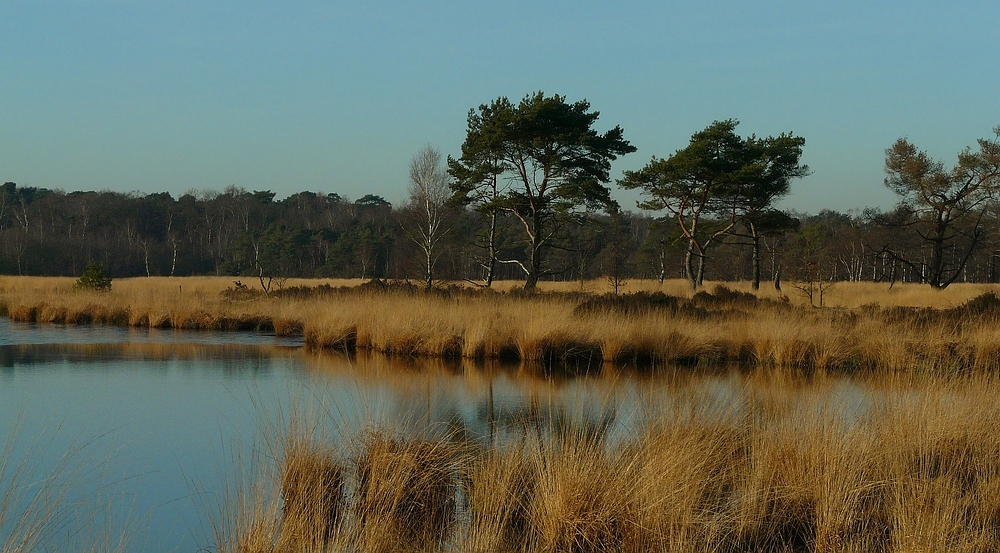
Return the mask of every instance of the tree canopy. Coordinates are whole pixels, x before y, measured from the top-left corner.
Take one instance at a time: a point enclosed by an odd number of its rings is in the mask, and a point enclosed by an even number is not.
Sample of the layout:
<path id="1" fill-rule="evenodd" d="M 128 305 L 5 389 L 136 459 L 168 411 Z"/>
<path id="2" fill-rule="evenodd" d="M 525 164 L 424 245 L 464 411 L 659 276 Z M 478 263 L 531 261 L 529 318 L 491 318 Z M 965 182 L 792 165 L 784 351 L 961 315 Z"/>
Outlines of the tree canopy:
<path id="1" fill-rule="evenodd" d="M 611 162 L 620 156 L 636 150 L 624 137 L 620 126 L 599 134 L 593 127 L 599 116 L 585 99 L 567 104 L 565 97 L 537 92 L 528 95 L 516 106 L 504 96 L 470 111 L 467 123 L 467 135 L 462 147 L 462 156 L 457 159 L 449 157 L 449 170 L 454 179 L 453 190 L 457 202 L 477 204 L 482 210 L 500 210 L 518 219 L 523 226 L 528 260 L 512 260 L 524 270 L 526 290 L 533 290 L 540 276 L 544 275 L 543 251 L 559 227 L 558 223 L 578 209 L 613 209 L 616 205 L 606 184 L 610 181 Z M 484 189 L 502 179 L 505 183 L 502 190 L 495 190 L 495 194 L 484 193 Z"/>
<path id="2" fill-rule="evenodd" d="M 717 240 L 731 232 L 736 225 L 742 223 L 748 227 L 755 248 L 759 248 L 759 233 L 757 226 L 778 199 L 788 193 L 791 179 L 809 174 L 808 167 L 799 163 L 805 139 L 787 133 L 774 137 L 758 138 L 752 135 L 744 139 L 736 134 L 737 120 L 730 119 L 715 122 L 692 136 L 687 147 L 677 151 L 667 159 L 654 158 L 639 171 L 626 171 L 619 183 L 623 188 L 641 190 L 644 197 L 638 207 L 656 211 L 665 211 L 677 224 L 688 244 L 685 259 L 685 271 L 693 289 L 703 281 L 707 249 Z"/>
<path id="3" fill-rule="evenodd" d="M 586 100 L 568 102 L 565 97 L 536 92 L 515 104 L 503 96 L 469 111 L 460 157 L 448 158 L 447 175 L 436 154 L 412 165 L 410 195 L 397 207 L 374 193 L 351 199 L 336 193 L 302 191 L 279 200 L 272 191 L 229 186 L 220 191 L 194 189 L 176 198 L 165 192 L 64 191 L 5 183 L 0 186 L 0 274 L 79 276 L 89 261 L 102 265 L 109 277 L 206 275 L 255 276 L 267 292 L 273 280 L 280 290 L 288 277 L 422 279 L 426 288 L 436 281 L 465 281 L 488 287 L 496 279 L 524 279 L 525 289 L 532 290 L 541 278 L 584 281 L 605 277 L 619 291 L 631 279 L 686 277 L 695 288 L 705 279 L 750 280 L 755 289 L 767 275 L 778 285 L 784 267 L 790 289 L 824 290 L 835 281 L 922 282 L 940 289 L 954 282 L 1000 282 L 1000 133 L 960 152 L 953 167 L 937 161 L 903 137 L 886 151 L 886 184 L 901 200 L 893 211 L 796 213 L 781 210 L 774 204 L 789 192 L 792 181 L 810 173 L 800 161 L 806 140 L 790 133 L 764 137 L 737 135 L 737 120 L 719 120 L 692 135 L 687 145 L 665 159 L 654 156 L 644 168 L 626 172 L 618 184 L 641 192 L 640 207 L 660 214 L 620 211 L 608 188 L 612 161 L 634 150 L 620 127 L 596 131 L 599 115 Z"/>
<path id="4" fill-rule="evenodd" d="M 1000 125 L 994 129 L 996 139 L 978 139 L 979 150 L 968 148 L 959 153 L 957 162 L 950 170 L 904 138 L 898 139 L 886 152 L 885 168 L 886 172 L 885 185 L 899 197 L 900 201 L 893 214 L 877 216 L 883 224 L 912 231 L 930 247 L 930 254 L 926 261 L 919 261 L 926 282 L 933 288 L 942 289 L 954 282 L 963 272 L 969 259 L 983 243 L 983 217 L 1000 190 Z M 902 262 L 912 266 L 915 261 L 902 255 L 889 243 L 884 246 L 884 251 L 890 252 Z M 946 259 L 945 252 L 950 247 L 960 253 Z"/>

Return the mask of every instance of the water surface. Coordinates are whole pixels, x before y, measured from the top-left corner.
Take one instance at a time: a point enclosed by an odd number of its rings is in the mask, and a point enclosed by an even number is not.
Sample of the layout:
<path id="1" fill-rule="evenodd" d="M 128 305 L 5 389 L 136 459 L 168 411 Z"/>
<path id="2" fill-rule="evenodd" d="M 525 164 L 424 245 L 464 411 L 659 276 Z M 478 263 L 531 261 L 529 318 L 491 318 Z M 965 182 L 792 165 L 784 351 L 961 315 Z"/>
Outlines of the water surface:
<path id="1" fill-rule="evenodd" d="M 690 369 L 655 372 L 609 372 L 593 377 L 549 378 L 520 368 L 427 360 L 400 361 L 377 356 L 351 357 L 305 351 L 300 341 L 261 333 L 140 330 L 98 326 L 27 325 L 0 319 L 0 428 L 18 427 L 19 444 L 15 457 L 34 447 L 39 472 L 55 464 L 62 453 L 81 446 L 102 461 L 102 480 L 114 482 L 116 516 L 137 516 L 131 551 L 195 551 L 208 545 L 204 509 L 234 463 L 232 458 L 284 428 L 294 408 L 345 437 L 372 425 L 406 433 L 447 435 L 475 442 L 507 439 L 524 431 L 526 421 L 535 421 L 542 432 L 567 424 L 603 431 L 611 444 L 633 437 L 649 418 L 696 408 L 702 416 L 738 416 L 740 398 L 749 385 L 769 387 L 772 383 L 751 383 L 735 371 L 694 374 Z M 847 413 L 865 409 L 865 384 L 836 379 L 819 386 L 782 380 L 776 393 L 813 398 L 806 405 L 832 405 Z"/>

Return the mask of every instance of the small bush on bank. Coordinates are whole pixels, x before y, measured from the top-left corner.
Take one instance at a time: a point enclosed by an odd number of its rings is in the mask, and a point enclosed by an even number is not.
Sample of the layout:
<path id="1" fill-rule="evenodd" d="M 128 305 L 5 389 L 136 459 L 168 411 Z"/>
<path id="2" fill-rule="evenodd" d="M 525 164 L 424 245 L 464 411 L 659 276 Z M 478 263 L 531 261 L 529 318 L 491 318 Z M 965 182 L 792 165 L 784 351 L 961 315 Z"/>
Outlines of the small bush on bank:
<path id="1" fill-rule="evenodd" d="M 112 278 L 105 274 L 103 266 L 90 261 L 87 264 L 82 274 L 73 286 L 74 290 L 84 290 L 106 292 L 110 291 L 112 286 Z"/>

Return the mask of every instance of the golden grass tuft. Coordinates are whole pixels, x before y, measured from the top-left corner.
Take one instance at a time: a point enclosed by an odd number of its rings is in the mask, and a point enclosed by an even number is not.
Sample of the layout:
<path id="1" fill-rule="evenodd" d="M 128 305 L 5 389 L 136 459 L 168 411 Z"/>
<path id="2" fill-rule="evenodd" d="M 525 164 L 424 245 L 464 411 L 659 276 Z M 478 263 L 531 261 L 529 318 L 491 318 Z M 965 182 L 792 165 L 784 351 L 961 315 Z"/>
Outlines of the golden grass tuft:
<path id="1" fill-rule="evenodd" d="M 299 448 L 288 452 L 281 476 L 281 491 L 283 500 L 280 549 L 311 549 L 320 548 L 331 541 L 337 530 L 345 506 L 344 489 L 345 477 L 343 468 L 328 454 L 305 448 Z"/>
<path id="2" fill-rule="evenodd" d="M 542 466 L 533 505 L 532 522 L 537 534 L 536 551 L 578 553 L 631 550 L 636 552 L 654 546 L 653 538 L 637 522 L 636 511 L 642 508 L 633 496 L 638 490 L 634 483 L 637 476 L 633 471 L 635 467 L 631 459 L 606 454 L 601 443 L 583 436 L 574 435 L 566 437 L 549 450 L 542 452 Z"/>
<path id="3" fill-rule="evenodd" d="M 496 448 L 470 460 L 463 467 L 463 488 L 468 504 L 468 533 L 466 541 L 468 551 L 478 553 L 523 551 L 526 544 L 534 543 L 537 538 L 533 525 L 531 508 L 535 501 L 539 467 L 522 448 Z"/>
<path id="4" fill-rule="evenodd" d="M 276 537 L 279 531 L 279 527 L 276 521 L 253 521 L 246 532 L 240 535 L 235 548 L 231 550 L 235 553 L 274 553 L 277 549 L 275 543 Z"/>
<path id="5" fill-rule="evenodd" d="M 420 441 L 401 441 L 375 432 L 367 438 L 364 452 L 357 461 L 357 488 L 353 511 L 363 543 L 374 545 L 368 551 L 424 550 L 445 540 L 454 520 L 457 485 L 457 475 L 453 448 L 442 442 Z"/>

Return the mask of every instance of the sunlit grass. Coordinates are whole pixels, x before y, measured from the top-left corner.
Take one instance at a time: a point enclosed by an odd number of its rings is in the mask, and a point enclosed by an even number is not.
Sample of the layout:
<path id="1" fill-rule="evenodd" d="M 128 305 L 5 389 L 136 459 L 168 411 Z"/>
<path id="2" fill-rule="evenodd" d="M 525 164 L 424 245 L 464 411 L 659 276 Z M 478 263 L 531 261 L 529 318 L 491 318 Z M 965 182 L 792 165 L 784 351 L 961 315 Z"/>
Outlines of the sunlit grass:
<path id="1" fill-rule="evenodd" d="M 592 552 L 615 551 L 741 552 L 750 551 L 823 552 L 993 551 L 1000 547 L 1000 499 L 1000 407 L 995 401 L 1000 385 L 994 377 L 937 379 L 923 377 L 872 381 L 860 397 L 831 401 L 832 380 L 818 379 L 810 383 L 769 379 L 751 381 L 731 403 L 720 404 L 693 390 L 663 392 L 644 420 L 626 434 L 614 436 L 586 424 L 565 425 L 542 414 L 515 422 L 518 429 L 501 440 L 472 439 L 458 432 L 433 437 L 390 424 L 345 434 L 341 430 L 325 436 L 293 426 L 281 437 L 270 481 L 256 480 L 258 487 L 281 491 L 250 507 L 254 516 L 244 516 L 243 532 L 213 546 L 222 551 L 429 551 Z"/>
<path id="2" fill-rule="evenodd" d="M 611 304 L 581 311 L 579 305 L 595 295 L 556 292 L 531 296 L 502 293 L 461 292 L 426 294 L 411 291 L 346 288 L 325 293 L 271 297 L 252 294 L 241 300 L 228 299 L 219 293 L 231 284 L 231 279 L 213 277 L 126 279 L 116 281 L 111 293 L 73 292 L 71 278 L 0 277 L 0 307 L 14 320 L 69 324 L 92 323 L 170 328 L 271 330 L 279 334 L 303 333 L 310 346 L 343 350 L 367 350 L 390 355 L 479 359 L 518 359 L 525 363 L 547 366 L 557 363 L 599 367 L 601 363 L 630 364 L 739 364 L 813 371 L 933 371 L 992 370 L 1000 367 L 1000 331 L 993 312 L 956 316 L 937 316 L 997 287 L 988 285 L 954 285 L 941 292 L 925 286 L 839 282 L 830 293 L 829 304 L 847 306 L 816 309 L 803 304 L 801 298 L 778 299 L 773 289 L 760 292 L 755 303 L 740 298 L 711 302 L 675 289 L 679 282 L 639 281 L 634 287 L 676 293 L 682 309 L 637 308 L 623 311 Z M 547 283 L 543 288 L 556 290 L 570 283 Z M 726 290 L 748 288 L 738 282 Z M 295 284 L 327 284 L 304 280 Z"/>

